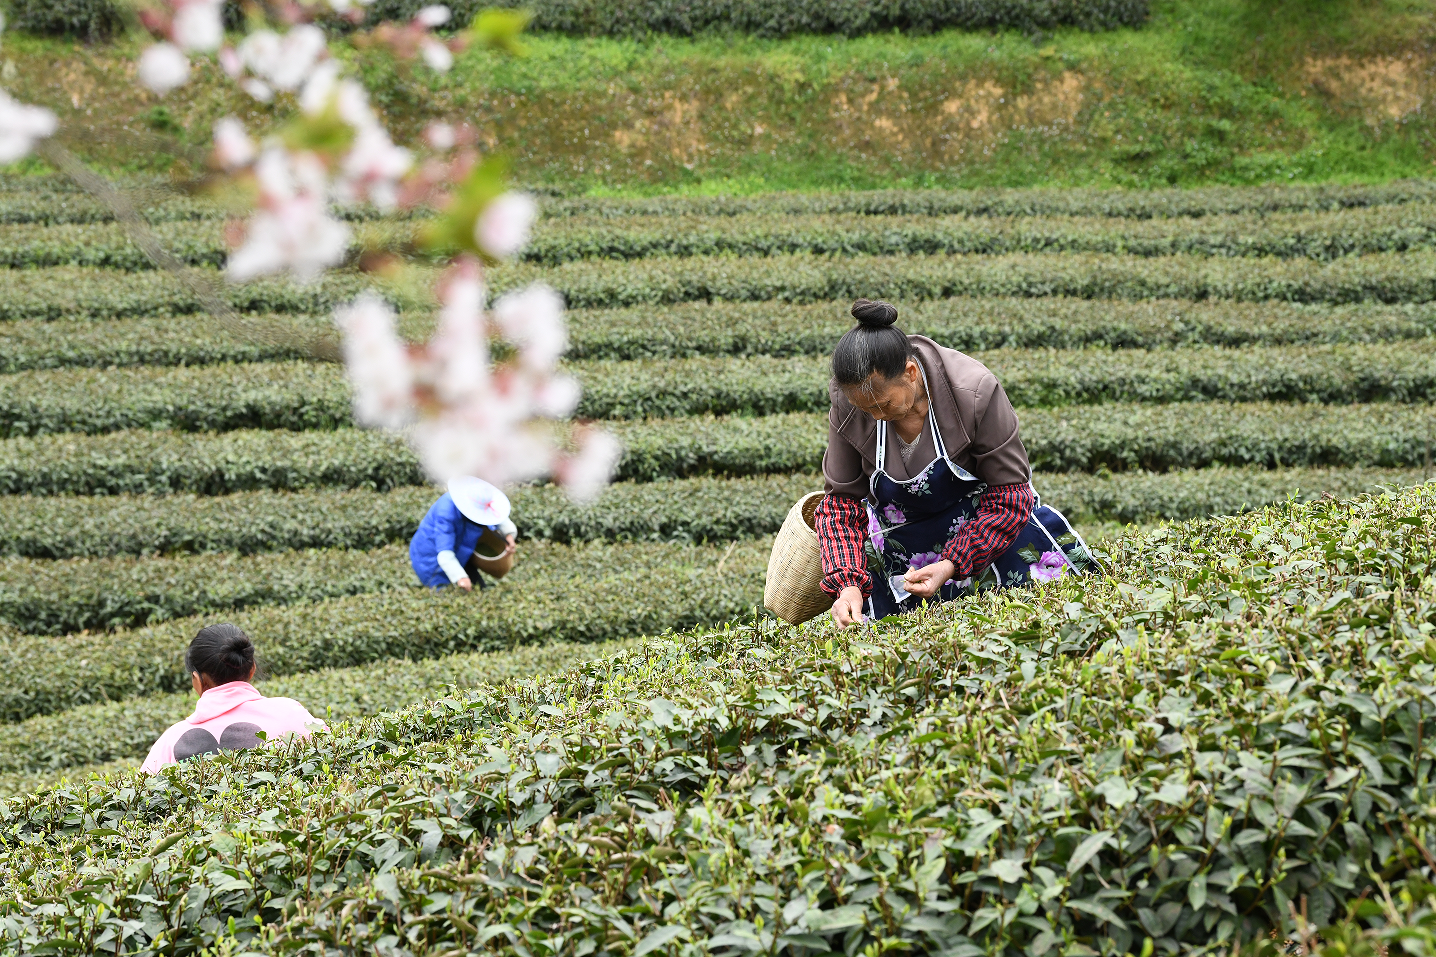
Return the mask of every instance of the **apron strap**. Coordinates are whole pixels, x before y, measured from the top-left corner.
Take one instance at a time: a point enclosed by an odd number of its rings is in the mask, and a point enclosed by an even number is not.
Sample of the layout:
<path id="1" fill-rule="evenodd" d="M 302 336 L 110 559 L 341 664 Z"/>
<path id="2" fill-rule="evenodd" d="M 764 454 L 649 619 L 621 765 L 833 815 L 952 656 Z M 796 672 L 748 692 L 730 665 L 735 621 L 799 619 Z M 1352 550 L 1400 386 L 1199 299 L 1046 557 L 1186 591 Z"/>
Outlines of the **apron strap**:
<path id="1" fill-rule="evenodd" d="M 887 433 L 887 422 L 884 420 L 878 420 L 876 434 L 876 464 L 875 471 L 885 471 L 885 453 Z"/>

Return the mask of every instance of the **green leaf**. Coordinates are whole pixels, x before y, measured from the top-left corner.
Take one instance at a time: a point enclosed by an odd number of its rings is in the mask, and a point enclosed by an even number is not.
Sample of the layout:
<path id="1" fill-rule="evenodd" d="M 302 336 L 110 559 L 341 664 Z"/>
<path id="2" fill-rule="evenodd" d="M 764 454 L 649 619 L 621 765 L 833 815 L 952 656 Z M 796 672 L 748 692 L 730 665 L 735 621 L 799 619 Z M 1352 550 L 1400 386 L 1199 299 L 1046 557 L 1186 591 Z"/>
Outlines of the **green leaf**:
<path id="1" fill-rule="evenodd" d="M 675 923 L 657 928 L 646 935 L 638 944 L 632 952 L 632 957 L 639 957 L 667 944 L 676 938 L 687 940 L 692 940 L 691 931 L 686 927 Z"/>
<path id="2" fill-rule="evenodd" d="M 1103 847 L 1112 841 L 1113 832 L 1109 830 L 1103 830 L 1090 835 L 1077 846 L 1067 864 L 1067 872 L 1071 874 L 1075 873 L 1088 863 Z"/>

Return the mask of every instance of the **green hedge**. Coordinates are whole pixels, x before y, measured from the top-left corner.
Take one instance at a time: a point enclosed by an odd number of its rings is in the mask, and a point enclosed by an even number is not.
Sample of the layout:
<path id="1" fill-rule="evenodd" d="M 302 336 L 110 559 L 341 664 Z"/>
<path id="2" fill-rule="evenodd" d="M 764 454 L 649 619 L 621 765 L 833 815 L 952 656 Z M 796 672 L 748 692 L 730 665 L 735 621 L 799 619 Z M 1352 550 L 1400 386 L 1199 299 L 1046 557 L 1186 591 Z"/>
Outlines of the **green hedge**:
<path id="1" fill-rule="evenodd" d="M 1187 349 L 1167 351 L 1053 350 L 998 351 L 978 354 L 998 377 L 1014 405 L 1029 409 L 1109 402 L 1284 401 L 1339 403 L 1383 401 L 1418 402 L 1436 398 L 1436 341 L 1365 346 L 1259 347 L 1241 350 Z M 0 437 L 144 428 L 204 431 L 247 429 L 331 429 L 351 424 L 349 389 L 341 366 L 289 362 L 208 366 L 45 370 L 0 377 Z M 829 367 L 827 358 L 722 358 L 578 363 L 570 367 L 584 388 L 576 413 L 581 418 L 612 419 L 674 418 L 679 416 L 827 412 Z"/>
<path id="2" fill-rule="evenodd" d="M 1118 253 L 1146 257 L 1179 254 L 1329 259 L 1356 254 L 1430 249 L 1436 239 L 1436 205 L 1422 203 L 1325 213 L 1238 214 L 1192 219 L 1125 220 L 1064 217 L 799 216 L 779 214 L 686 218 L 678 229 L 672 217 L 554 220 L 541 226 L 520 258 L 531 263 L 554 265 L 584 259 L 634 259 L 704 255 L 766 256 L 799 253 L 830 255 L 998 254 L 1044 252 Z M 154 269 L 154 265 L 115 224 L 0 226 L 0 266 L 15 268 L 82 266 L 132 270 Z M 160 241 L 181 260 L 195 266 L 222 267 L 228 256 L 221 223 L 162 223 L 153 228 Z M 366 245 L 407 246 L 412 228 L 403 223 L 368 226 Z"/>
<path id="3" fill-rule="evenodd" d="M 1430 406 L 1386 404 L 1338 406 L 1208 403 L 1162 405 L 1124 404 L 1023 410 L 1022 435 L 1035 469 L 1053 472 L 1140 469 L 1160 471 L 1217 465 L 1417 467 L 1430 459 L 1436 428 Z M 0 495 L 78 495 L 187 492 L 212 495 L 268 489 L 361 488 L 379 490 L 425 483 L 415 458 L 397 439 L 382 433 L 348 429 L 329 432 L 246 431 L 192 434 L 142 430 L 95 436 L 67 434 L 0 441 Z M 826 443 L 826 415 L 794 413 L 760 417 L 699 417 L 607 424 L 626 447 L 615 478 L 643 482 L 703 475 L 745 476 L 818 470 Z"/>
<path id="4" fill-rule="evenodd" d="M 435 592 L 417 587 L 286 606 L 255 607 L 223 614 L 254 638 L 262 663 L 272 675 L 288 675 L 329 667 L 346 667 L 388 658 L 433 658 L 462 651 L 496 651 L 528 644 L 564 641 L 599 642 L 748 615 L 760 603 L 767 544 L 739 544 L 733 547 L 662 545 L 589 545 L 570 547 L 563 570 L 543 580 L 514 577 L 476 595 L 451 589 Z M 0 686 L 0 721 L 17 721 L 86 704 L 178 691 L 189 685 L 182 654 L 196 630 L 217 618 L 209 615 L 104 635 L 24 636 L 0 639 L 7 674 Z"/>
<path id="5" fill-rule="evenodd" d="M 104 40 L 126 29 L 126 18 L 121 8 L 111 0 L 6 0 L 3 9 L 11 29 L 38 34 L 54 34 L 74 36 L 89 41 Z"/>
<path id="6" fill-rule="evenodd" d="M 1436 306 L 1365 303 L 1341 306 L 1177 300 L 1135 301 L 1052 298 L 1040 300 L 961 298 L 899 303 L 901 328 L 966 352 L 1011 348 L 1159 348 L 1200 345 L 1238 346 L 1393 342 L 1436 336 Z M 709 355 L 827 356 L 843 332 L 852 327 L 848 301 L 805 305 L 780 302 L 742 303 L 685 303 L 662 307 L 572 310 L 568 315 L 571 359 L 613 360 L 687 358 Z M 25 321 L 0 324 L 0 373 L 75 366 L 194 365 L 303 358 L 299 346 L 260 343 L 204 320 L 185 316 L 110 320 L 105 322 Z M 333 328 L 329 317 L 270 315 L 259 320 L 291 333 L 292 341 L 306 341 Z M 428 314 L 408 313 L 400 321 L 401 332 L 422 340 L 433 331 Z"/>
<path id="7" fill-rule="evenodd" d="M 18 558 L 0 559 L 0 619 L 24 634 L 54 635 L 133 628 L 188 617 L 233 613 L 241 610 L 421 588 L 409 562 L 407 541 L 368 551 L 339 549 L 274 552 L 243 557 L 224 553 L 162 558 L 116 557 L 54 561 Z M 503 580 L 508 587 L 560 593 L 572 570 L 588 562 L 590 574 L 636 566 L 649 569 L 675 553 L 669 544 L 633 543 L 592 553 L 588 546 L 532 541 L 523 544 L 517 568 Z M 613 564 L 607 568 L 590 559 L 595 553 Z"/>
<path id="8" fill-rule="evenodd" d="M 81 317 L 103 319 L 143 316 L 188 315 L 203 311 L 201 301 L 172 273 L 153 270 L 125 273 L 99 268 L 59 267 L 43 269 L 0 269 L 0 320 L 50 320 Z M 213 278 L 221 293 L 237 311 L 264 313 L 325 313 L 375 285 L 373 277 L 347 272 L 330 272 L 309 287 L 280 280 L 258 280 L 236 286 L 226 284 L 217 275 Z M 402 296 L 390 293 L 388 298 L 402 305 L 408 304 Z"/>
<path id="9" fill-rule="evenodd" d="M 902 300 L 932 300 L 963 296 L 1032 298 L 1062 296 L 1089 299 L 1226 299 L 1244 301 L 1278 300 L 1315 303 L 1428 302 L 1436 298 L 1436 253 L 1422 252 L 1346 257 L 1336 262 L 1191 256 L 1136 258 L 1096 254 L 1040 254 L 1000 256 L 698 257 L 627 262 L 582 261 L 551 268 L 522 263 L 493 271 L 493 291 L 500 293 L 541 281 L 554 285 L 572 308 L 605 308 L 701 301 L 755 301 L 820 302 L 868 296 Z M 200 311 L 200 303 L 171 274 L 155 271 L 124 273 L 75 266 L 44 269 L 0 270 L 0 321 L 73 317 L 110 318 L 188 314 Z M 257 281 L 224 291 L 236 309 L 249 312 L 325 312 L 375 284 L 369 277 L 340 271 L 307 288 L 280 281 Z M 385 293 L 400 306 L 422 305 L 393 290 Z"/>
<path id="10" fill-rule="evenodd" d="M 245 554 L 308 548 L 368 549 L 410 539 L 421 518 L 440 492 L 423 485 L 380 493 L 363 490 L 280 492 L 259 491 L 212 497 L 188 495 L 42 496 L 0 496 L 0 555 L 40 558 L 100 557 L 131 554 L 234 552 Z M 509 490 L 521 540 L 548 540 L 571 543 L 597 540 L 721 542 L 775 532 L 790 505 L 804 493 L 822 487 L 822 478 L 807 474 L 723 478 L 695 478 L 653 483 L 615 483 L 590 505 L 575 505 L 559 487 L 529 486 Z"/>
<path id="11" fill-rule="evenodd" d="M 1436 489 L 1352 504 L 1288 509 L 1156 535 L 1113 556 L 1114 576 L 988 596 L 861 633 L 754 625 L 680 637 L 550 678 L 485 687 L 281 750 L 223 756 L 146 780 L 127 774 L 26 798 L 0 809 L 6 839 L 0 854 L 8 948 L 30 952 L 48 941 L 92 939 L 121 954 L 168 947 L 287 954 L 331 945 L 377 952 L 404 938 L 428 951 L 473 950 L 480 927 L 531 953 L 566 948 L 629 954 L 692 941 L 708 949 L 984 953 L 1006 957 L 1062 951 L 1171 954 L 1285 935 L 1297 911 L 1322 926 L 1387 881 L 1426 867 L 1433 816 L 1420 800 L 1423 743 L 1433 735 L 1430 630 L 1436 623 L 1428 560 L 1436 543 Z M 85 861 L 84 893 L 75 893 L 75 861 Z"/>
<path id="12" fill-rule="evenodd" d="M 1429 202 L 1436 198 L 1436 188 L 1427 180 L 1407 180 L 1378 184 L 1276 184 L 1247 187 L 1217 186 L 1147 190 L 1075 189 L 884 190 L 690 197 L 670 196 L 643 198 L 579 197 L 543 200 L 545 220 L 579 217 L 794 215 L 981 216 L 1083 216 L 1139 219 L 1263 213 L 1331 211 Z M 61 175 L 0 176 L 0 224 L 50 224 L 110 222 L 113 214 Z M 126 177 L 116 184 L 143 198 L 141 213 L 154 223 L 226 218 L 227 210 L 205 200 L 177 194 L 164 178 Z M 372 210 L 342 209 L 339 214 L 354 219 L 373 217 Z"/>
<path id="13" fill-rule="evenodd" d="M 667 196 L 636 198 L 578 197 L 548 200 L 543 205 L 544 218 L 577 217 L 796 215 L 872 215 L 1081 216 L 1133 218 L 1199 217 L 1225 214 L 1327 211 L 1436 201 L 1436 185 L 1428 180 L 1406 180 L 1372 185 L 1309 184 L 1148 189 L 1048 188 L 951 190 L 887 190 L 765 194 L 745 196 Z"/>
<path id="14" fill-rule="evenodd" d="M 432 660 L 386 660 L 351 668 L 329 669 L 260 681 L 259 686 L 267 696 L 294 698 L 331 723 L 399 709 L 443 695 L 449 686 L 467 687 L 555 672 L 633 646 L 633 640 L 596 644 L 559 643 L 521 647 L 505 652 L 460 653 Z M 0 725 L 0 797 L 8 796 L 2 785 L 7 775 L 40 773 L 143 756 L 166 728 L 192 713 L 196 699 L 191 691 L 82 706 L 54 715 L 42 715 L 17 723 Z"/>
<path id="15" fill-rule="evenodd" d="M 421 486 L 378 493 L 362 490 L 287 492 L 249 492 L 213 497 L 187 495 L 47 496 L 0 496 L 0 555 L 43 559 L 222 552 L 249 554 L 296 549 L 368 549 L 408 540 L 437 492 Z M 550 540 L 568 543 L 599 540 L 720 542 L 775 533 L 794 500 L 823 486 L 819 475 L 801 473 L 740 478 L 695 478 L 649 483 L 615 483 L 593 505 L 574 506 L 560 489 L 548 486 L 511 490 L 521 540 Z M 1214 468 L 1162 473 L 1038 473 L 1033 481 L 1043 497 L 1073 518 L 1140 523 L 1228 514 L 1280 503 L 1295 495 L 1304 501 L 1327 494 L 1344 499 L 1386 485 L 1409 486 L 1433 477 L 1425 469 L 1327 468 Z"/>
<path id="16" fill-rule="evenodd" d="M 803 255 L 740 258 L 724 256 L 626 262 L 579 261 L 549 268 L 524 263 L 494 272 L 494 289 L 498 293 L 540 281 L 551 283 L 574 308 L 654 305 L 703 300 L 816 302 L 860 297 L 919 300 L 966 296 L 1074 297 L 1096 299 L 1219 299 L 1338 303 L 1361 302 L 1428 302 L 1436 298 L 1436 254 L 1420 251 L 1400 254 L 1375 254 L 1321 263 L 1309 260 L 1243 259 L 1184 255 L 1143 258 L 1096 254 L 1036 254 L 993 256 L 857 256 L 838 258 Z"/>
<path id="17" fill-rule="evenodd" d="M 796 253 L 831 255 L 996 254 L 1046 252 L 1118 253 L 1144 257 L 1180 254 L 1330 259 L 1346 255 L 1431 248 L 1436 237 L 1436 206 L 1425 203 L 1325 213 L 1241 214 L 1192 219 L 1125 220 L 1066 217 L 803 216 L 772 214 L 675 219 L 668 217 L 558 220 L 540 227 L 522 259 L 550 266 L 581 259 L 631 259 L 709 255 L 765 256 Z M 79 259 L 42 257 L 39 246 L 33 256 L 17 248 L 12 261 L 18 265 L 29 255 L 34 265 L 81 264 Z"/>

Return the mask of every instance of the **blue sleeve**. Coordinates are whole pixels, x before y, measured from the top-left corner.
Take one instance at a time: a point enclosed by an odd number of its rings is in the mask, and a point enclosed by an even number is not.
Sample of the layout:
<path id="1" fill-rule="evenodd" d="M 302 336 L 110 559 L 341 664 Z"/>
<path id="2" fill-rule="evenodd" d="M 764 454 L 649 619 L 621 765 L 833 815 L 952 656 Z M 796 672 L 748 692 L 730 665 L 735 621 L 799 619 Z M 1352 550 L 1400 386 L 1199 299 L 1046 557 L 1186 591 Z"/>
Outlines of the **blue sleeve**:
<path id="1" fill-rule="evenodd" d="M 451 506 L 435 516 L 432 542 L 435 554 L 445 551 L 456 551 L 465 520 L 455 507 Z"/>

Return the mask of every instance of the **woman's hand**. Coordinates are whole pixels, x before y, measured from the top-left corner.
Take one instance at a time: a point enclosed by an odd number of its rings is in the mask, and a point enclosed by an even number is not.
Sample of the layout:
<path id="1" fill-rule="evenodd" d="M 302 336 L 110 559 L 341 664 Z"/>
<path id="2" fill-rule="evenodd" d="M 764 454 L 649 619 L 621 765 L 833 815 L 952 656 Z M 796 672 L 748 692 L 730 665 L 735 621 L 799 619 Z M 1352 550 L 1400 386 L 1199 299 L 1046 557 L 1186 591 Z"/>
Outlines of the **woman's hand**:
<path id="1" fill-rule="evenodd" d="M 861 589 L 855 586 L 849 586 L 842 589 L 832 607 L 832 618 L 839 627 L 845 627 L 851 624 L 860 624 L 863 619 L 862 610 L 864 601 Z"/>
<path id="2" fill-rule="evenodd" d="M 501 557 L 507 556 L 516 552 L 515 536 L 511 534 L 506 536 L 506 549 Z"/>
<path id="3" fill-rule="evenodd" d="M 904 586 L 910 595 L 925 599 L 934 597 L 945 583 L 953 577 L 956 571 L 955 564 L 947 559 L 920 568 L 909 570 L 904 576 Z"/>
<path id="4" fill-rule="evenodd" d="M 456 586 L 466 591 L 472 590 L 472 582 L 467 576 L 461 578 L 454 583 Z"/>

